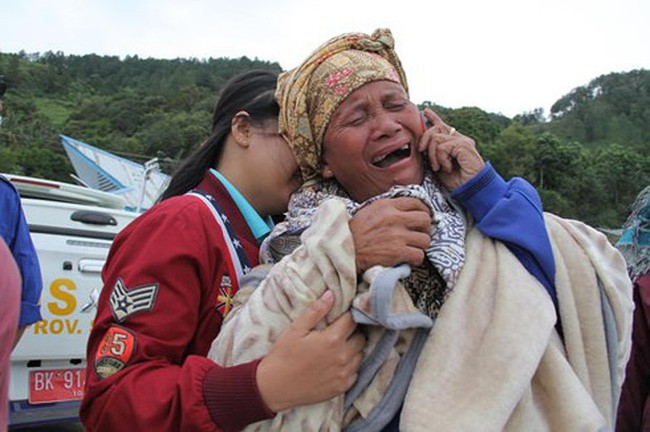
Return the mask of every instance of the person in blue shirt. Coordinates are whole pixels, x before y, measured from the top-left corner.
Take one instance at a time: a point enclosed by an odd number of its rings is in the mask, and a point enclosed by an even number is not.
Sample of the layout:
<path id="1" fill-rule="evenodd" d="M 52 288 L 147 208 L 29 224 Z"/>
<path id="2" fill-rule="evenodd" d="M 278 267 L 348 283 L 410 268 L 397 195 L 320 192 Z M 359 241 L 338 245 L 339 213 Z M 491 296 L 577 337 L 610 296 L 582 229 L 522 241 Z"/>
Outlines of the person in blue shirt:
<path id="1" fill-rule="evenodd" d="M 0 234 L 9 248 L 19 269 L 22 280 L 19 326 L 14 342 L 14 346 L 18 343 L 26 327 L 42 319 L 39 302 L 42 290 L 42 278 L 37 255 L 28 228 L 17 190 L 5 177 L 0 176 L 0 225 Z"/>
<path id="2" fill-rule="evenodd" d="M 0 294 L 2 297 L 0 304 L 0 430 L 5 430 L 8 420 L 8 397 L 11 362 L 10 356 L 15 338 L 18 321 L 20 294 L 20 275 L 14 259 L 4 241 L 0 237 Z"/>

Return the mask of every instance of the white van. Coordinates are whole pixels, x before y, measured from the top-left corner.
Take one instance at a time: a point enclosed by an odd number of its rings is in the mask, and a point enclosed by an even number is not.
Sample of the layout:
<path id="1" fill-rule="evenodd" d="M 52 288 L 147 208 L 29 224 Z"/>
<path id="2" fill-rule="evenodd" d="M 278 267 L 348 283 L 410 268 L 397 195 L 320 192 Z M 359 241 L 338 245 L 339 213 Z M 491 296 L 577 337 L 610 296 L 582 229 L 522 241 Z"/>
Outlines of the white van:
<path id="1" fill-rule="evenodd" d="M 43 291 L 40 304 L 43 320 L 28 327 L 11 357 L 10 404 L 10 426 L 76 419 L 85 379 L 86 344 L 96 311 L 96 302 L 102 287 L 100 273 L 115 235 L 137 217 L 137 213 L 124 211 L 125 201 L 118 196 L 76 185 L 27 177 L 4 174 L 19 190 L 23 209 L 38 256 L 43 278 Z"/>

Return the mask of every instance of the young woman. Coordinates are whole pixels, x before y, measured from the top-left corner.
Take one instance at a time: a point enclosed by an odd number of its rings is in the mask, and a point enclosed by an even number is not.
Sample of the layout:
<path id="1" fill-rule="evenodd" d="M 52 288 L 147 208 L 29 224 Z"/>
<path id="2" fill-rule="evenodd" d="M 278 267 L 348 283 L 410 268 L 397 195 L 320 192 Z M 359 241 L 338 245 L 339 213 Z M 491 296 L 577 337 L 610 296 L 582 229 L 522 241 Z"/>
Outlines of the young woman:
<path id="1" fill-rule="evenodd" d="M 87 382 L 80 415 L 87 431 L 109 430 L 203 431 L 238 430 L 248 424 L 275 416 L 276 412 L 295 406 L 326 400 L 347 390 L 354 382 L 361 359 L 362 337 L 354 334 L 355 327 L 348 313 L 322 331 L 311 330 L 332 308 L 333 298 L 328 292 L 283 334 L 267 357 L 226 369 L 205 357 L 230 308 L 241 275 L 258 263 L 258 244 L 272 228 L 271 216 L 285 212 L 290 195 L 301 183 L 295 159 L 285 141 L 277 133 L 278 106 L 274 97 L 277 74 L 266 71 L 252 71 L 233 78 L 225 87 L 214 111 L 212 135 L 180 166 L 158 204 L 137 219 L 116 237 L 103 272 L 104 285 L 87 350 L 88 357 Z"/>

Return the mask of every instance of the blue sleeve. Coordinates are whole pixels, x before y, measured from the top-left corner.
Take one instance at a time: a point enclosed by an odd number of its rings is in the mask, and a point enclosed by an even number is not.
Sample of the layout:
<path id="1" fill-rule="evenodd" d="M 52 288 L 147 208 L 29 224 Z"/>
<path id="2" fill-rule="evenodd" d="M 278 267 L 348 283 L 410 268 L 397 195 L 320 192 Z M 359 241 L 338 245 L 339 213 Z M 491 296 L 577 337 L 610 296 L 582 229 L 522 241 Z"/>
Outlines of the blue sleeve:
<path id="1" fill-rule="evenodd" d="M 28 227 L 20 202 L 19 194 L 7 180 L 0 179 L 0 226 L 0 233 L 10 249 L 20 271 L 22 280 L 21 309 L 19 323 L 20 327 L 32 324 L 42 319 L 39 302 L 42 290 L 42 277 L 36 252 L 29 232 Z"/>
<path id="2" fill-rule="evenodd" d="M 486 236 L 502 241 L 518 259 L 527 270 L 541 282 L 551 297 L 557 309 L 557 297 L 554 284 L 555 276 L 555 265 L 549 237 L 544 223 L 542 203 L 535 189 L 526 181 L 520 178 L 514 178 L 507 182 L 498 174 L 488 162 L 483 170 L 468 182 L 454 191 L 451 196 L 461 204 L 475 219 L 477 228 Z"/>

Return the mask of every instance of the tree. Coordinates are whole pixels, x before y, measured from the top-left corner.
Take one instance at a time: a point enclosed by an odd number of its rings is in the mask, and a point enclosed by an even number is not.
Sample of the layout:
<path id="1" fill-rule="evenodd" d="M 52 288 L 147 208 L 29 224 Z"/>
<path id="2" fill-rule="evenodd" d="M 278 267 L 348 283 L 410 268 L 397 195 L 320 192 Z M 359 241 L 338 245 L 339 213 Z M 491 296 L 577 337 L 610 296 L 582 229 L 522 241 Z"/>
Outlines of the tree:
<path id="1" fill-rule="evenodd" d="M 650 131 L 647 127 L 650 121 L 650 70 L 637 70 L 625 73 L 614 73 L 598 77 L 585 86 L 578 87 L 558 100 L 551 108 L 551 121 L 546 128 L 561 137 L 579 141 L 586 145 L 596 144 L 601 145 L 616 142 L 638 147 L 647 145 L 650 141 Z"/>
<path id="2" fill-rule="evenodd" d="M 629 203 L 633 202 L 638 192 L 650 183 L 650 159 L 646 157 L 640 157 L 635 151 L 617 144 L 613 144 L 602 149 L 597 150 L 595 154 L 595 169 L 603 187 L 604 197 L 607 201 L 608 206 L 614 210 L 617 220 L 624 220 L 627 213 Z"/>
<path id="3" fill-rule="evenodd" d="M 577 175 L 586 164 L 586 159 L 584 154 L 585 150 L 582 145 L 576 142 L 565 143 L 555 136 L 549 133 L 544 133 L 537 140 L 537 146 L 534 155 L 534 164 L 537 175 L 537 184 L 539 188 L 552 189 L 558 191 L 562 191 L 568 184 L 573 182 Z"/>
<path id="4" fill-rule="evenodd" d="M 512 122 L 504 116 L 496 114 L 490 114 L 476 107 L 466 107 L 457 109 L 448 110 L 444 119 L 458 130 L 480 143 L 490 143 L 494 142 L 500 132 Z"/>
<path id="5" fill-rule="evenodd" d="M 490 160 L 495 167 L 504 177 L 508 178 L 516 176 L 525 178 L 535 184 L 535 163 L 534 159 L 536 147 L 534 132 L 530 129 L 523 126 L 519 123 L 513 123 L 499 133 L 494 144 L 482 146 L 482 150 L 486 159 Z"/>
<path id="6" fill-rule="evenodd" d="M 514 117 L 513 120 L 518 122 L 525 126 L 533 125 L 537 125 L 545 123 L 546 119 L 543 108 L 535 108 L 534 110 L 529 112 L 525 112 Z"/>

